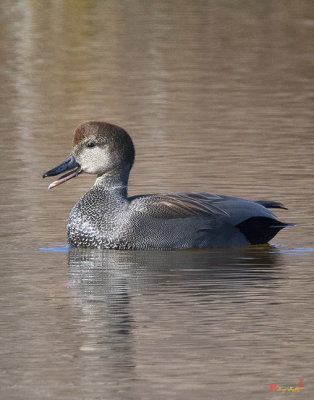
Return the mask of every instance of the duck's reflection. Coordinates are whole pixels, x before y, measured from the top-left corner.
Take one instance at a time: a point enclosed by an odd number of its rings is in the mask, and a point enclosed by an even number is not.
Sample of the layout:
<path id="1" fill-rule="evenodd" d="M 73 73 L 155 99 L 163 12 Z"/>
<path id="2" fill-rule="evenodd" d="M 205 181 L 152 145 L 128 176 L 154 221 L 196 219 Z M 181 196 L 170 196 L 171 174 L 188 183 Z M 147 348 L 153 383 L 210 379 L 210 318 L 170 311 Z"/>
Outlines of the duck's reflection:
<path id="1" fill-rule="evenodd" d="M 69 272 L 69 278 L 72 288 L 79 292 L 79 296 L 91 301 L 99 296 L 105 296 L 110 303 L 118 301 L 122 304 L 129 304 L 129 295 L 137 295 L 154 290 L 163 291 L 170 282 L 178 287 L 193 281 L 195 294 L 205 292 L 211 294 L 204 284 L 218 283 L 229 287 L 244 279 L 253 283 L 257 280 L 271 279 L 279 255 L 270 245 L 262 246 L 227 249 L 191 250 L 175 251 L 105 251 L 90 249 L 70 248 L 68 260 Z"/>
<path id="2" fill-rule="evenodd" d="M 245 315 L 248 304 L 252 308 L 252 293 L 271 288 L 273 276 L 280 266 L 276 259 L 281 255 L 268 246 L 254 248 L 175 251 L 164 252 L 152 251 L 101 251 L 85 249 L 71 248 L 68 257 L 68 277 L 74 307 L 81 309 L 81 318 L 80 322 L 83 358 L 95 357 L 93 363 L 101 364 L 101 371 L 123 376 L 127 373 L 129 378 L 137 373 L 139 365 L 149 365 L 151 361 L 144 359 L 150 354 L 156 354 L 156 348 L 164 336 L 174 338 L 190 326 L 199 326 L 199 334 L 204 336 L 207 342 L 213 325 L 223 333 L 225 327 L 222 321 L 225 312 L 239 313 L 239 319 Z M 85 378 L 94 381 L 94 372 L 87 369 Z M 171 354 L 173 345 L 170 340 L 167 353 Z"/>
<path id="3" fill-rule="evenodd" d="M 86 249 L 70 248 L 68 260 L 69 281 L 75 301 L 79 302 L 89 316 L 97 316 L 100 324 L 110 327 L 110 334 L 119 335 L 130 335 L 135 317 L 136 310 L 132 309 L 132 302 L 138 304 L 141 296 L 144 300 L 148 296 L 158 296 L 159 302 L 164 298 L 171 302 L 178 301 L 178 308 L 189 296 L 193 295 L 195 303 L 199 297 L 205 297 L 208 302 L 234 294 L 238 300 L 246 301 L 246 297 L 251 294 L 255 287 L 261 287 L 266 280 L 271 280 L 276 268 L 278 254 L 269 246 L 231 249 L 171 251 L 167 252 L 149 251 L 102 251 Z M 150 310 L 143 310 L 149 314 Z"/>

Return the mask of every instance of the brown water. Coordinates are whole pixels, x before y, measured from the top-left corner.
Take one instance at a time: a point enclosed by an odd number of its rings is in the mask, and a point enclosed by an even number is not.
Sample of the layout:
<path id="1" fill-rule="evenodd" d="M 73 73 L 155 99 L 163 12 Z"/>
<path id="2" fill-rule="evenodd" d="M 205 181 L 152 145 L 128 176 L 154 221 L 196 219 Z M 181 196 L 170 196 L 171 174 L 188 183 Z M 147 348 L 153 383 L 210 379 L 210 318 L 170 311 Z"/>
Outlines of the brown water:
<path id="1" fill-rule="evenodd" d="M 1 82 L 0 129 L 1 170 L 0 399 L 181 399 L 276 399 L 283 395 L 313 399 L 314 313 L 314 130 L 314 9 L 312 0 L 236 1 L 135 0 L 131 1 L 54 0 L 48 1 L 2 0 L 0 7 Z M 106 120 L 122 126 L 132 135 L 137 151 L 137 159 L 130 182 L 130 194 L 169 191 L 215 192 L 248 198 L 282 201 L 290 210 L 276 213 L 280 219 L 298 224 L 282 232 L 267 246 L 238 249 L 170 252 L 65 251 L 67 217 L 73 204 L 92 185 L 93 177 L 81 176 L 49 192 L 41 174 L 67 157 L 71 148 L 72 132 L 77 124 L 87 119 Z M 299 386 L 299 378 L 304 379 L 303 394 L 270 392 L 269 385 L 273 381 L 283 388 Z"/>

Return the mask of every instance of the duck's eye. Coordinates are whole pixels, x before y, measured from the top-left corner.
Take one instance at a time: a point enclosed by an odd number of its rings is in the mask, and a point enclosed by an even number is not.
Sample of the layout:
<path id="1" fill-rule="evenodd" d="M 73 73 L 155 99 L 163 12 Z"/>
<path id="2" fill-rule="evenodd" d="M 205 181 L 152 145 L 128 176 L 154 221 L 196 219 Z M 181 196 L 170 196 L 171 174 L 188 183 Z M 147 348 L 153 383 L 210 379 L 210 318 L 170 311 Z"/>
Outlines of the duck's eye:
<path id="1" fill-rule="evenodd" d="M 86 147 L 91 148 L 95 147 L 95 143 L 91 142 L 86 145 L 88 146 Z"/>

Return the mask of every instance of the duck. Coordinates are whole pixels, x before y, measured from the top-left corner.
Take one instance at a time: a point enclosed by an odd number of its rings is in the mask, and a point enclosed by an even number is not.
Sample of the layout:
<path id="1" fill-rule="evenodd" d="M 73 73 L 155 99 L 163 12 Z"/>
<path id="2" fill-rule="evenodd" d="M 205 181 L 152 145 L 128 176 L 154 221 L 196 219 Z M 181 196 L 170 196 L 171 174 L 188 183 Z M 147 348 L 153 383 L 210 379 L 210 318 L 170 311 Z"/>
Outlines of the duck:
<path id="1" fill-rule="evenodd" d="M 285 223 L 278 220 L 270 209 L 286 209 L 280 202 L 263 200 L 255 201 L 213 193 L 163 193 L 128 196 L 128 183 L 130 172 L 135 160 L 135 149 L 131 137 L 122 127 L 106 122 L 88 121 L 79 125 L 74 132 L 72 152 L 66 160 L 56 167 L 44 173 L 42 178 L 61 175 L 47 187 L 54 188 L 83 173 L 96 175 L 95 183 L 81 198 L 70 211 L 67 227 L 67 236 L 69 244 L 74 247 L 123 250 L 170 250 L 174 249 L 232 247 L 266 244 L 282 229 L 293 224 Z"/>

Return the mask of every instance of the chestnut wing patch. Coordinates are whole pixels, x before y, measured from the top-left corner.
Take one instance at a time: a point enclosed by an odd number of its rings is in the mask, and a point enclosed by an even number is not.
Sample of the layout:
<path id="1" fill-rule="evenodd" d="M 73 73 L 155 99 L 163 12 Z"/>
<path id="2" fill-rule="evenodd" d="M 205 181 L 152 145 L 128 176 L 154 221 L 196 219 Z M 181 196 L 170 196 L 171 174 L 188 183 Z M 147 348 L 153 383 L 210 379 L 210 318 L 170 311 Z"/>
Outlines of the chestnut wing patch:
<path id="1" fill-rule="evenodd" d="M 134 199 L 144 205 L 145 211 L 147 214 L 154 218 L 165 218 L 169 219 L 176 218 L 188 218 L 198 216 L 210 217 L 217 216 L 228 216 L 228 213 L 218 207 L 214 202 L 217 198 L 212 195 L 202 194 L 178 193 L 173 194 L 159 194 L 139 196 Z"/>

